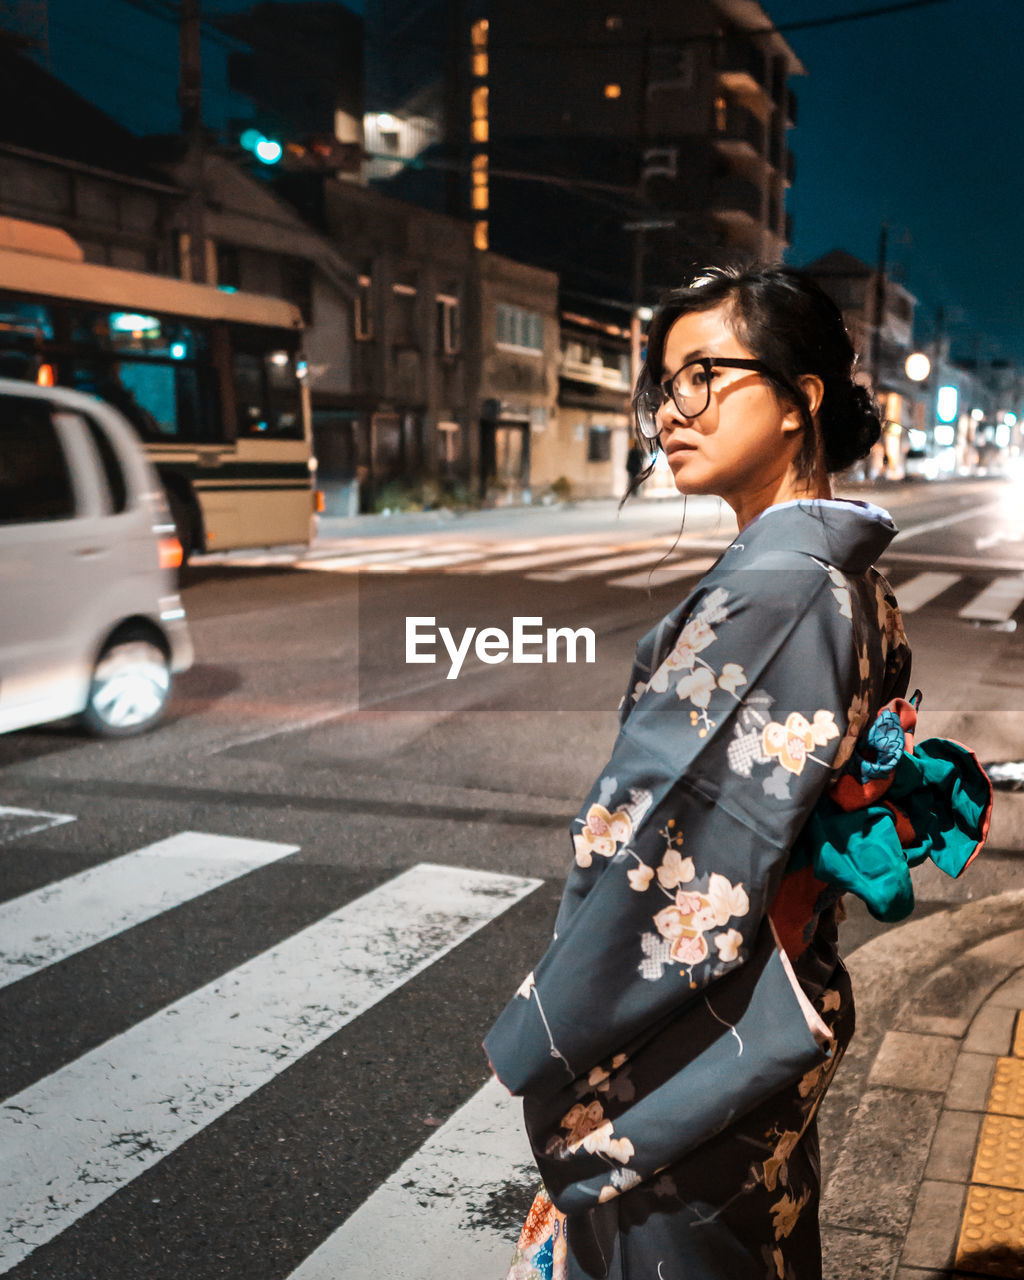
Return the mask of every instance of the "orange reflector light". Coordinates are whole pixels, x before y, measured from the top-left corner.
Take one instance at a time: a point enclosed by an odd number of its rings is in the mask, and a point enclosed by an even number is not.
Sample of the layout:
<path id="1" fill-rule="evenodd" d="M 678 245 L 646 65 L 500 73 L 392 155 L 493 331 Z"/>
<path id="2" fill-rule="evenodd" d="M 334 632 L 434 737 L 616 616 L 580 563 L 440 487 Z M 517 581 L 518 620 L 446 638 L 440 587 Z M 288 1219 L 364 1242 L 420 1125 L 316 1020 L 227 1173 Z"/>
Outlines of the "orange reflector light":
<path id="1" fill-rule="evenodd" d="M 37 374 L 37 385 L 43 387 L 51 387 L 55 386 L 55 373 L 52 365 L 43 363 L 40 367 Z"/>
<path id="2" fill-rule="evenodd" d="M 325 509 L 325 499 L 323 491 L 319 490 L 314 490 L 314 509 L 316 513 L 323 513 Z"/>
<path id="3" fill-rule="evenodd" d="M 176 536 L 163 536 L 159 538 L 158 545 L 159 564 L 161 569 L 176 569 L 182 566 L 183 558 L 183 552 L 181 544 Z"/>

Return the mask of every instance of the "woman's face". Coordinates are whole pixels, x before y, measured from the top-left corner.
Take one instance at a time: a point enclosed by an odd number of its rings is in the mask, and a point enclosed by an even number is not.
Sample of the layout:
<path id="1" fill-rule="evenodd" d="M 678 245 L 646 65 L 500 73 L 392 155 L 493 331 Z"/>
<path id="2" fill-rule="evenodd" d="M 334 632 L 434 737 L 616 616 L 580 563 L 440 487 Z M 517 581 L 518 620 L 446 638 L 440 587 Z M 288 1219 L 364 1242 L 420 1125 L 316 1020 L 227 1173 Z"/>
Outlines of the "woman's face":
<path id="1" fill-rule="evenodd" d="M 782 403 L 758 371 L 741 369 L 712 370 L 710 403 L 705 411 L 695 418 L 686 418 L 670 398 L 659 410 L 660 441 L 680 493 L 708 493 L 722 496 L 736 510 L 749 505 L 750 497 L 774 487 L 786 473 L 800 448 L 801 419 L 793 408 Z M 729 322 L 729 304 L 723 304 L 715 309 L 681 316 L 668 331 L 664 349 L 662 379 L 670 377 L 691 360 L 701 357 L 757 358 L 734 335 Z"/>

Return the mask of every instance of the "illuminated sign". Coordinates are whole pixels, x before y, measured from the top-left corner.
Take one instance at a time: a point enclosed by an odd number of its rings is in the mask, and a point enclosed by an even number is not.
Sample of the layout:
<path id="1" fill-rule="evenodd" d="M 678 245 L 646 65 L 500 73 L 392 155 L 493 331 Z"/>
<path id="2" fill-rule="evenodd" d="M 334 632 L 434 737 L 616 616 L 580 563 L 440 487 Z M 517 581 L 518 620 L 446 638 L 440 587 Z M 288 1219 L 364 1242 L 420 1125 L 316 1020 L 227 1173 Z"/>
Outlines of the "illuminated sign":
<path id="1" fill-rule="evenodd" d="M 958 415 L 958 389 L 954 386 L 946 385 L 939 388 L 937 399 L 937 416 L 941 422 L 950 423 L 954 422 Z"/>

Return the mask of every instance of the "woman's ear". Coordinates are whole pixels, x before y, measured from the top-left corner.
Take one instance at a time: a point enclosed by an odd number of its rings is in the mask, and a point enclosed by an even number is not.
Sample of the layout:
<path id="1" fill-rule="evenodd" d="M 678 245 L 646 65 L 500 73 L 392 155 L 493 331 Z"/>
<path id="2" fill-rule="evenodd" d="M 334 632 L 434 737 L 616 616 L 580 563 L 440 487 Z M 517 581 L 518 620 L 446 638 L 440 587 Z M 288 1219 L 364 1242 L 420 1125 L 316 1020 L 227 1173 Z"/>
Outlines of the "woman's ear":
<path id="1" fill-rule="evenodd" d="M 807 398 L 809 410 L 812 418 L 817 414 L 823 400 L 824 388 L 822 379 L 815 375 L 805 375 L 798 379 L 798 384 Z"/>
<path id="2" fill-rule="evenodd" d="M 815 417 L 823 399 L 824 388 L 822 379 L 815 375 L 804 375 L 797 380 L 797 384 L 805 395 L 811 418 Z M 783 418 L 783 431 L 788 434 L 802 432 L 804 425 L 804 419 L 800 409 L 794 403 Z"/>

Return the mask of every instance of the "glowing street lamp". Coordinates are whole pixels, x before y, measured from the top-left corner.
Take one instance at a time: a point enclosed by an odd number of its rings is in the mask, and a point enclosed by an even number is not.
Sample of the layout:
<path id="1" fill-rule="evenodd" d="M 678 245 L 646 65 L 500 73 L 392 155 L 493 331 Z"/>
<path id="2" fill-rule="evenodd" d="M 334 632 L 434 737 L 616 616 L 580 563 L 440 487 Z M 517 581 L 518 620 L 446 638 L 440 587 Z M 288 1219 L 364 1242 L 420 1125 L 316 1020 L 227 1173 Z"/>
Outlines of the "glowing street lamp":
<path id="1" fill-rule="evenodd" d="M 931 370 L 931 363 L 927 355 L 922 352 L 912 352 L 905 361 L 905 369 L 906 375 L 912 382 L 924 382 L 928 377 Z"/>

